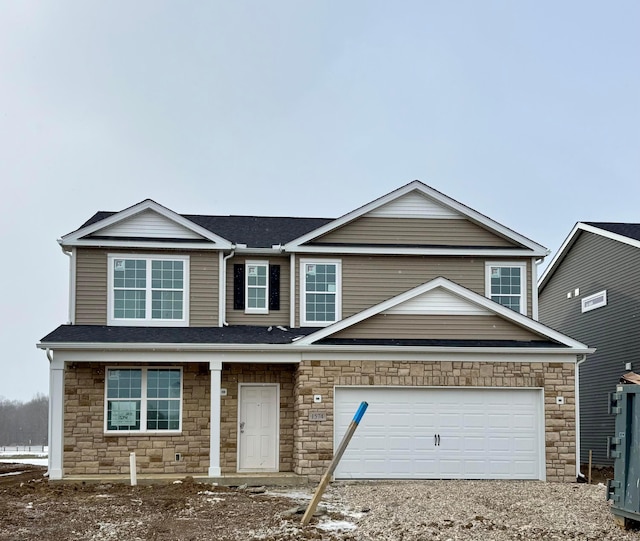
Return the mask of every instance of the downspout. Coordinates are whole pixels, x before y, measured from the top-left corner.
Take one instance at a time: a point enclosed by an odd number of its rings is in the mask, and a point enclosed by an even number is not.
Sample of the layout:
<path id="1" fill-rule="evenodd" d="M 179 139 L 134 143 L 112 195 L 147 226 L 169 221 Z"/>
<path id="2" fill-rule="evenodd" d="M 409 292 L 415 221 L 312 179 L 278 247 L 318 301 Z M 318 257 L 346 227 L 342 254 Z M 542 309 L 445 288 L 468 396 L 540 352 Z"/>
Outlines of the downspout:
<path id="1" fill-rule="evenodd" d="M 296 283 L 295 285 L 296 277 L 296 269 L 295 267 L 296 263 L 295 254 L 291 252 L 290 257 L 290 328 L 296 328 L 296 322 L 295 317 L 296 313 L 295 309 L 296 305 Z"/>
<path id="2" fill-rule="evenodd" d="M 576 479 L 583 477 L 580 471 L 580 463 L 581 465 L 580 456 L 581 452 L 580 443 L 580 419 L 579 386 L 579 372 L 581 364 L 586 361 L 586 355 L 582 354 L 576 363 L 575 386 L 575 403 L 576 413 L 575 411 L 576 425 Z"/>
<path id="3" fill-rule="evenodd" d="M 228 322 L 226 320 L 226 265 L 227 261 L 235 255 L 235 244 L 234 247 L 228 255 L 223 257 L 223 252 L 219 252 L 220 256 L 220 269 L 219 276 L 220 274 L 219 295 L 219 327 L 228 326 Z"/>
<path id="4" fill-rule="evenodd" d="M 48 475 L 51 468 L 51 463 L 50 456 L 52 448 L 52 418 L 51 389 L 51 369 L 49 372 L 49 393 L 48 410 L 47 441 L 48 451 L 49 449 L 47 460 L 47 470 L 46 475 Z M 53 359 L 51 351 L 49 348 L 46 348 L 45 352 L 50 365 L 53 363 Z"/>
<path id="5" fill-rule="evenodd" d="M 537 322 L 539 318 L 538 299 L 538 288 L 537 284 L 538 280 L 538 268 L 541 263 L 545 259 L 541 258 L 537 260 L 533 259 L 532 272 L 532 318 Z"/>
<path id="6" fill-rule="evenodd" d="M 64 255 L 69 256 L 69 288 L 68 311 L 68 324 L 73 325 L 75 324 L 75 303 L 76 293 L 75 289 L 76 267 L 75 247 L 70 251 L 65 249 L 61 244 L 61 249 Z"/>

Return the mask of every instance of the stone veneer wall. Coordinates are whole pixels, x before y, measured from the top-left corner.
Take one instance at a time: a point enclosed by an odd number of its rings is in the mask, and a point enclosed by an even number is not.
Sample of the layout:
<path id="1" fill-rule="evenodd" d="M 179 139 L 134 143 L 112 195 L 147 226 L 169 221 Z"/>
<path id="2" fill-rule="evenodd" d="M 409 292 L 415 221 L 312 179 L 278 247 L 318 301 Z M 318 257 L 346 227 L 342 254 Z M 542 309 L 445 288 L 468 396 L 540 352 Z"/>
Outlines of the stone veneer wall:
<path id="1" fill-rule="evenodd" d="M 280 383 L 280 427 L 279 468 L 281 472 L 293 472 L 293 465 L 294 379 L 295 365 L 277 364 L 230 364 L 224 363 L 221 377 L 221 387 L 227 390 L 227 395 L 221 398 L 221 473 L 231 473 L 237 470 L 238 383 Z"/>
<path id="2" fill-rule="evenodd" d="M 318 480 L 325 471 L 332 457 L 333 449 L 333 420 L 334 386 L 351 385 L 406 386 L 439 386 L 532 387 L 544 388 L 545 433 L 546 451 L 546 475 L 548 481 L 574 482 L 576 478 L 576 447 L 574 365 L 567 363 L 459 362 L 357 361 L 303 361 L 299 366 L 295 376 L 294 471 L 299 474 L 308 475 L 311 480 Z M 323 422 L 312 422 L 308 420 L 310 410 L 325 411 L 327 420 Z M 322 394 L 323 400 L 321 404 L 313 404 L 313 394 Z M 565 405 L 556 405 L 555 397 L 560 395 L 565 397 Z"/>
<path id="3" fill-rule="evenodd" d="M 63 466 L 65 475 L 116 474 L 129 474 L 129 454 L 135 451 L 139 473 L 167 473 L 206 474 L 209 466 L 210 378 L 208 365 L 183 365 L 183 410 L 182 433 L 178 435 L 104 435 L 105 365 L 98 363 L 77 363 L 65 369 L 64 446 Z M 175 461 L 175 453 L 182 453 L 181 461 Z M 133 367 L 133 365 L 110 365 L 124 368 Z"/>

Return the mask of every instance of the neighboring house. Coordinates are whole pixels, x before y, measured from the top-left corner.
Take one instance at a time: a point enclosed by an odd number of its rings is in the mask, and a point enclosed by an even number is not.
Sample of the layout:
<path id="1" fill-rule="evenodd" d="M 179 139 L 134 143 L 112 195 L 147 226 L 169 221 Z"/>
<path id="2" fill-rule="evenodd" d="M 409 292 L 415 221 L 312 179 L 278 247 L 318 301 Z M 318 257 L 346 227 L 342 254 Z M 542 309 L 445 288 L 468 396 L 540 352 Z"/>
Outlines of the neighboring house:
<path id="1" fill-rule="evenodd" d="M 325 470 L 360 401 L 367 400 L 370 406 L 335 474 L 336 478 L 435 478 L 576 480 L 575 365 L 591 349 L 537 322 L 536 264 L 547 254 L 547 249 L 416 180 L 337 219 L 181 215 L 148 199 L 121 212 L 100 212 L 58 242 L 70 258 L 70 322 L 55 329 L 38 344 L 49 356 L 51 382 L 50 479 L 128 473 L 130 452 L 136 452 L 140 473 L 180 473 L 214 478 L 239 472 L 291 472 L 316 480 Z"/>
<path id="2" fill-rule="evenodd" d="M 607 457 L 607 438 L 614 436 L 614 416 L 609 413 L 609 393 L 614 392 L 621 375 L 632 370 L 640 371 L 640 224 L 588 222 L 579 222 L 573 229 L 541 277 L 539 283 L 540 321 L 596 348 L 596 353 L 579 365 L 579 426 L 581 462 L 586 463 L 591 449 L 594 465 L 613 466 L 613 460 Z"/>

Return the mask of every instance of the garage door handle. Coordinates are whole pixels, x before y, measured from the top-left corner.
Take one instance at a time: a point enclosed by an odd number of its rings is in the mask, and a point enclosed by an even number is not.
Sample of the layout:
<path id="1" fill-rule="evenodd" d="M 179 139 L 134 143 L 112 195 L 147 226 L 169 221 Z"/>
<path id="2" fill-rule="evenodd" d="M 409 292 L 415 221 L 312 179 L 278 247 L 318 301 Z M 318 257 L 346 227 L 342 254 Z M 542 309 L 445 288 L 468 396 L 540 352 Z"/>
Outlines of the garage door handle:
<path id="1" fill-rule="evenodd" d="M 437 446 L 440 446 L 440 436 L 438 433 L 437 438 Z"/>
<path id="2" fill-rule="evenodd" d="M 434 446 L 437 446 L 437 434 L 434 434 Z"/>

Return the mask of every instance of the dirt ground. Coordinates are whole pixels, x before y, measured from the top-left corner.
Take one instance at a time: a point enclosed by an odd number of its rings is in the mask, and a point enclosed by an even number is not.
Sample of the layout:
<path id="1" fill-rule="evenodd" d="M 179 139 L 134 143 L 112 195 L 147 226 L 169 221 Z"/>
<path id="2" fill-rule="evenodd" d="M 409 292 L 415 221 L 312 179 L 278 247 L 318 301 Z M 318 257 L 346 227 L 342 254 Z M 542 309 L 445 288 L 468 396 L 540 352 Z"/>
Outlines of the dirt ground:
<path id="1" fill-rule="evenodd" d="M 40 541 L 83 540 L 172 540 L 181 541 L 218 540 L 222 541 L 249 540 L 273 541 L 307 539 L 348 540 L 351 536 L 345 533 L 320 531 L 312 524 L 303 530 L 300 526 L 301 515 L 288 516 L 286 512 L 298 504 L 289 498 L 253 493 L 245 490 L 194 483 L 188 479 L 181 483 L 130 487 L 122 484 L 84 485 L 72 484 L 49 484 L 43 476 L 46 468 L 16 464 L 0 464 L 0 540 L 36 540 Z M 12 472 L 26 472 L 15 475 L 1 475 Z M 339 513 L 331 517 L 340 520 Z"/>

